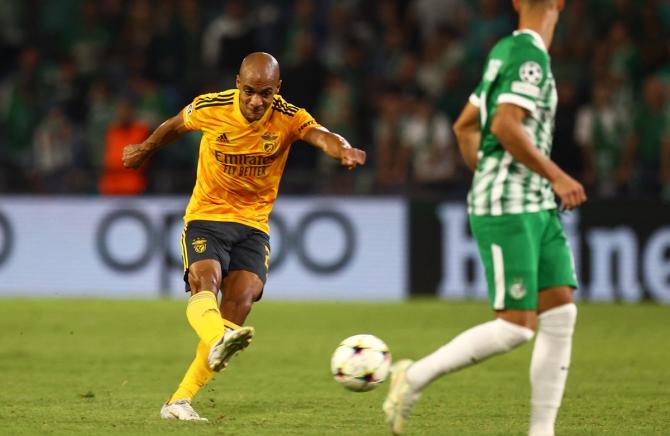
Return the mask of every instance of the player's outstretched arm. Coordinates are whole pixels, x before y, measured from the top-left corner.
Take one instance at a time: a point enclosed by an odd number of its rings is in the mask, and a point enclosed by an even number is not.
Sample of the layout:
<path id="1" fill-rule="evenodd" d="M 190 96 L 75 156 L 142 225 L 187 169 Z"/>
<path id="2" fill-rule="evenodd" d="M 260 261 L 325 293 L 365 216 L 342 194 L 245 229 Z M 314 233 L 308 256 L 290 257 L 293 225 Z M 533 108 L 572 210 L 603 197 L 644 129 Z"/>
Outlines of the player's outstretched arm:
<path id="1" fill-rule="evenodd" d="M 553 190 L 561 200 L 561 209 L 571 209 L 577 207 L 587 199 L 583 186 L 563 171 L 552 161 L 538 150 L 533 144 L 523 128 L 523 120 L 526 116 L 526 110 L 516 105 L 504 103 L 497 106 L 496 112 L 492 121 L 491 128 L 492 133 L 496 136 L 504 148 L 517 160 L 533 171 L 546 178 L 551 182 Z"/>
<path id="2" fill-rule="evenodd" d="M 317 126 L 310 129 L 303 137 L 305 141 L 318 148 L 329 156 L 340 161 L 342 165 L 347 167 L 348 169 L 352 169 L 359 165 L 364 165 L 366 158 L 366 153 L 362 150 L 354 148 L 349 144 L 347 140 L 340 135 L 332 132 L 321 126 Z"/>
<path id="3" fill-rule="evenodd" d="M 474 172 L 477 165 L 479 148 L 481 136 L 481 129 L 479 119 L 479 108 L 473 104 L 469 102 L 466 104 L 454 125 L 454 131 L 461 154 L 467 166 Z"/>
<path id="4" fill-rule="evenodd" d="M 182 112 L 162 123 L 145 141 L 140 144 L 130 144 L 124 147 L 122 158 L 124 167 L 129 168 L 136 169 L 141 167 L 156 150 L 172 142 L 185 133 L 189 131 L 184 124 Z"/>

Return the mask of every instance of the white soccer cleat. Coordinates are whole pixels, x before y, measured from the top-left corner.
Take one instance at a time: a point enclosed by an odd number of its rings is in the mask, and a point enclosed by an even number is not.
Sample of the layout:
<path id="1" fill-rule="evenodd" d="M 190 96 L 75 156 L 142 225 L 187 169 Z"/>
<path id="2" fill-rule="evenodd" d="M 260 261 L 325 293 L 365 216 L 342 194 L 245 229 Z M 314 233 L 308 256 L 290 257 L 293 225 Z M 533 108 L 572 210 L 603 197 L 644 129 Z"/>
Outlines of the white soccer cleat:
<path id="1" fill-rule="evenodd" d="M 220 371 L 226 367 L 229 361 L 234 355 L 243 350 L 249 345 L 254 335 L 255 331 L 253 327 L 246 326 L 235 330 L 231 330 L 225 333 L 223 337 L 212 346 L 208 358 L 209 367 L 216 372 Z"/>
<path id="2" fill-rule="evenodd" d="M 390 369 L 391 374 L 389 392 L 383 405 L 383 409 L 386 416 L 386 420 L 390 427 L 391 431 L 395 436 L 403 433 L 405 421 L 409 415 L 412 407 L 416 401 L 420 397 L 420 393 L 413 390 L 406 379 L 406 371 L 414 362 L 408 359 L 398 361 Z"/>
<path id="3" fill-rule="evenodd" d="M 179 399 L 170 404 L 167 403 L 162 406 L 160 413 L 160 417 L 163 419 L 170 419 L 190 421 L 208 421 L 208 419 L 200 416 L 192 407 L 189 400 L 185 399 Z"/>

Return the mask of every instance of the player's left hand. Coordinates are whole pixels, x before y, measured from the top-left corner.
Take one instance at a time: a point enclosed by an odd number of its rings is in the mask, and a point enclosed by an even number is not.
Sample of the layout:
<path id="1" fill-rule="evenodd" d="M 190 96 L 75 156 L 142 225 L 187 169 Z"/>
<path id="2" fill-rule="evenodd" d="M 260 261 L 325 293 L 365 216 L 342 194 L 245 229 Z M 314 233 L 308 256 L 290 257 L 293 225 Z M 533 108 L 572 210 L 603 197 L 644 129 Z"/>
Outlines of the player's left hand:
<path id="1" fill-rule="evenodd" d="M 356 166 L 365 164 L 366 158 L 366 153 L 362 150 L 354 148 L 348 148 L 344 150 L 340 161 L 342 165 L 347 167 L 350 170 L 355 168 Z"/>
<path id="2" fill-rule="evenodd" d="M 577 181 L 567 174 L 562 172 L 552 183 L 552 187 L 554 191 L 558 196 L 561 202 L 560 208 L 563 210 L 569 210 L 577 207 L 586 201 L 587 197 L 583 186 Z"/>
<path id="3" fill-rule="evenodd" d="M 129 169 L 136 169 L 141 167 L 144 163 L 151 153 L 148 153 L 142 144 L 131 144 L 125 146 L 123 150 L 122 156 L 123 166 Z"/>

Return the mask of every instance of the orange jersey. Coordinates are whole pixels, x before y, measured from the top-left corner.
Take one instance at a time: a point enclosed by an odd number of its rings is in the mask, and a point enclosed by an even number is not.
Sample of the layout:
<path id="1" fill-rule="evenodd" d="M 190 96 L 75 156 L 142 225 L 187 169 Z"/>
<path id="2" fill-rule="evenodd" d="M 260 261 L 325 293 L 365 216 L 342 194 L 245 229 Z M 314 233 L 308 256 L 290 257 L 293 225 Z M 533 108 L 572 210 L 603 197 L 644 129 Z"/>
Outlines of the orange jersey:
<path id="1" fill-rule="evenodd" d="M 190 130 L 199 130 L 203 133 L 200 145 L 196 183 L 184 219 L 186 223 L 195 220 L 237 222 L 269 233 L 268 219 L 277 195 L 280 181 L 292 143 L 303 138 L 307 130 L 319 125 L 308 112 L 288 103 L 279 95 L 275 96 L 273 103 L 260 120 L 249 123 L 242 114 L 239 105 L 239 90 L 234 89 L 221 92 L 206 94 L 196 97 L 182 112 L 185 126 Z"/>

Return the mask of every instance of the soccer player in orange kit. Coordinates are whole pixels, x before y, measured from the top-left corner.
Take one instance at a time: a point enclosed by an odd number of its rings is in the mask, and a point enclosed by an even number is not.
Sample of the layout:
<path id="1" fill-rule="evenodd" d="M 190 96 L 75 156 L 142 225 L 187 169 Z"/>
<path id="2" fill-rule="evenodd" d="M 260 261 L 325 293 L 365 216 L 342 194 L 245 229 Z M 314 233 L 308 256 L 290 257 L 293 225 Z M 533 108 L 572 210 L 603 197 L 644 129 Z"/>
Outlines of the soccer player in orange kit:
<path id="1" fill-rule="evenodd" d="M 125 146 L 122 162 L 126 168 L 140 168 L 156 150 L 189 131 L 202 130 L 196 181 L 184 218 L 185 226 L 181 241 L 186 287 L 191 294 L 186 310 L 188 321 L 200 339 L 194 359 L 177 390 L 163 406 L 160 414 L 163 419 L 204 420 L 191 406 L 191 399 L 216 373 L 226 367 L 230 358 L 248 346 L 254 334 L 254 327 L 242 326 L 254 302 L 260 299 L 267 276 L 270 252 L 268 218 L 277 195 L 280 181 L 292 142 L 304 140 L 351 169 L 366 162 L 365 151 L 351 147 L 347 140 L 319 125 L 307 111 L 288 103 L 278 94 L 281 85 L 279 64 L 274 57 L 266 53 L 256 52 L 245 57 L 236 78 L 236 89 L 201 95 L 179 113 L 161 124 L 144 143 Z M 220 289 L 222 299 L 216 301 Z"/>

